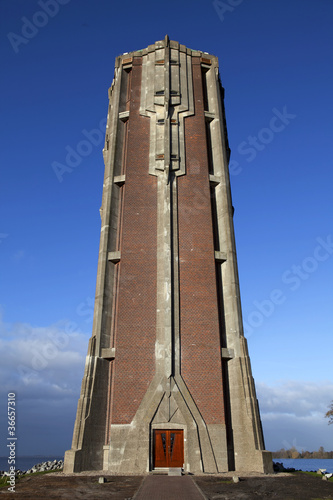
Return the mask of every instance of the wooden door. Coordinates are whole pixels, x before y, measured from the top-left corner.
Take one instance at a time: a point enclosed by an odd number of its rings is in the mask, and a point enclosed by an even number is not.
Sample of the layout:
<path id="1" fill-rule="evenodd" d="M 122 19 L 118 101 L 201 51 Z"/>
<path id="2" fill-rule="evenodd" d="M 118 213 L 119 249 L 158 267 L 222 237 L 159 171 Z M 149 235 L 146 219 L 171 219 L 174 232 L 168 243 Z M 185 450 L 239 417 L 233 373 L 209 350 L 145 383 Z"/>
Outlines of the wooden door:
<path id="1" fill-rule="evenodd" d="M 164 467 L 168 468 L 173 467 L 183 467 L 184 461 L 184 447 L 183 430 L 154 430 L 154 467 L 157 468 Z"/>

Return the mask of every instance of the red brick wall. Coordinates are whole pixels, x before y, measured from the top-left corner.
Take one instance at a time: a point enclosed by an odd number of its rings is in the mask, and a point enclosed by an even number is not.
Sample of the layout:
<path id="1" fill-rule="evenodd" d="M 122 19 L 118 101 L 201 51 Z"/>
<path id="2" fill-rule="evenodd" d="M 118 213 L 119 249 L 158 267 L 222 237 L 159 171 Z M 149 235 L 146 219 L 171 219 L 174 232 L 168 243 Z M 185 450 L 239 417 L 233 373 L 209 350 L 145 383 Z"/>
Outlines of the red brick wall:
<path id="1" fill-rule="evenodd" d="M 206 144 L 201 71 L 199 58 L 192 58 L 195 110 L 195 115 L 185 119 L 186 175 L 178 178 L 179 239 L 181 335 L 181 367 L 182 375 L 206 423 L 224 423 L 221 357 L 216 285 L 213 234 Z"/>
<path id="2" fill-rule="evenodd" d="M 115 337 L 116 357 L 114 363 L 112 386 L 112 424 L 131 422 L 153 377 L 155 370 L 156 309 L 157 200 L 156 177 L 148 175 L 149 161 L 149 119 L 139 115 L 140 92 L 133 91 L 130 111 L 121 249 L 120 280 L 118 295 L 118 321 Z M 196 116 L 185 118 L 186 159 L 186 176 L 178 177 L 180 283 L 182 375 L 206 423 L 219 423 L 224 422 L 222 383 L 221 358 L 216 289 L 213 237 L 202 91 L 200 59 L 194 57 L 193 74 Z M 134 58 L 132 72 L 132 87 L 140 89 L 141 75 L 141 58 Z"/>
<path id="3" fill-rule="evenodd" d="M 131 94 L 126 172 L 121 246 L 120 279 L 118 293 L 118 319 L 115 336 L 116 357 L 114 361 L 112 407 L 112 423 L 127 423 L 131 422 L 154 375 L 155 369 L 156 307 L 157 197 L 157 188 L 156 177 L 149 175 L 149 141 L 150 119 L 139 115 L 140 97 L 141 73 L 141 58 L 134 58 L 132 73 L 132 88 L 136 89 Z"/>

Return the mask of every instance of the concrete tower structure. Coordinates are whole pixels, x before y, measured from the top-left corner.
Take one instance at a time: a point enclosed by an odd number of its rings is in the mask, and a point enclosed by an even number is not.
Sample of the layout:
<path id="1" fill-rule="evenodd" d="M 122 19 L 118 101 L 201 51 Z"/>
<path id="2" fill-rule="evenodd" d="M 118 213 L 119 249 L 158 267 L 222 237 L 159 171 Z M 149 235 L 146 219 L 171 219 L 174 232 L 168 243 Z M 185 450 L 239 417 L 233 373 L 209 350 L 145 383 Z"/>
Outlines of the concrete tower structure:
<path id="1" fill-rule="evenodd" d="M 121 473 L 142 473 L 159 468 L 182 467 L 188 472 L 253 471 L 270 472 L 272 468 L 271 454 L 265 451 L 260 418 L 246 341 L 243 333 L 228 165 L 230 153 L 228 142 L 223 99 L 224 91 L 220 83 L 217 58 L 206 53 L 194 51 L 166 37 L 147 48 L 117 57 L 113 82 L 109 91 L 109 108 L 104 152 L 105 170 L 101 216 L 102 220 L 93 328 L 77 412 L 72 447 L 65 455 L 65 471 L 98 470 Z"/>

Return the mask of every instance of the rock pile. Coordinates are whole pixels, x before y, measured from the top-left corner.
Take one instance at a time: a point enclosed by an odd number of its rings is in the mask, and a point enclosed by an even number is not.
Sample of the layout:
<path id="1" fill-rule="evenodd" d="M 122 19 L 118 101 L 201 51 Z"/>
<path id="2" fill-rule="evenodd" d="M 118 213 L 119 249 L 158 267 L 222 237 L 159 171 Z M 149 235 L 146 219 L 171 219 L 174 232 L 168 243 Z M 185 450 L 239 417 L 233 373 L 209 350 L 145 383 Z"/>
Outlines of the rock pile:
<path id="1" fill-rule="evenodd" d="M 23 471 L 19 469 L 15 470 L 15 475 L 17 476 L 21 476 L 26 474 L 30 474 L 38 472 L 51 471 L 55 471 L 62 470 L 64 465 L 63 460 L 52 460 L 54 461 L 49 461 L 40 463 L 35 465 L 30 469 L 26 471 Z M 11 474 L 7 471 L 1 471 L 1 476 L 8 476 Z"/>
<path id="2" fill-rule="evenodd" d="M 273 462 L 273 468 L 274 472 L 295 472 L 295 468 L 285 468 L 283 464 L 284 463 L 277 462 Z"/>
<path id="3" fill-rule="evenodd" d="M 273 462 L 273 468 L 274 472 L 302 472 L 302 469 L 288 468 L 284 467 L 283 463 L 277 462 Z M 319 469 L 316 471 L 306 471 L 309 472 L 317 472 L 317 474 L 322 475 L 322 480 L 326 480 L 330 479 L 333 475 L 332 473 L 326 473 L 326 469 Z"/>

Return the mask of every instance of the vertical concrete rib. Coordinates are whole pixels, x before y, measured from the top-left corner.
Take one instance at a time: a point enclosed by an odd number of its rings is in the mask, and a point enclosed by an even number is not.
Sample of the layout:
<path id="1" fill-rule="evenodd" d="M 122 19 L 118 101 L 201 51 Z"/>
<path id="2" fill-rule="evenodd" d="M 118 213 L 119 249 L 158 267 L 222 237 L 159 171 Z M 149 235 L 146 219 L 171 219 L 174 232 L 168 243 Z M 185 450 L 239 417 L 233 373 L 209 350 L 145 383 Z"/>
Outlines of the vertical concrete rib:
<path id="1" fill-rule="evenodd" d="M 119 109 L 121 82 L 122 74 L 121 67 L 118 59 L 118 66 L 115 71 L 115 80 L 110 90 L 110 110 L 108 114 L 107 125 L 107 131 L 109 134 L 108 147 L 103 150 L 105 165 L 105 171 L 103 189 L 102 208 L 101 213 L 102 217 L 100 243 L 96 287 L 95 303 L 93 325 L 93 334 L 96 338 L 96 355 L 100 357 L 101 351 L 101 344 L 103 336 L 109 336 L 111 332 L 105 331 L 104 323 L 105 315 L 111 301 L 106 282 L 106 268 L 108 264 L 107 255 L 111 228 L 110 227 L 112 193 L 117 139 L 119 120 Z"/>
<path id="2" fill-rule="evenodd" d="M 165 376 L 167 380 L 168 388 L 168 393 L 170 390 L 170 378 L 172 374 L 172 318 L 173 312 L 172 308 L 173 298 L 173 287 L 171 269 L 171 264 L 173 253 L 172 247 L 171 222 L 172 213 L 171 200 L 171 188 L 172 182 L 170 178 L 170 111 L 169 107 L 170 103 L 170 49 L 167 35 L 165 39 L 164 60 L 164 171 L 163 175 L 164 193 L 164 246 L 164 298 L 165 302 L 164 306 L 165 312 L 164 336 L 165 356 Z"/>

